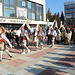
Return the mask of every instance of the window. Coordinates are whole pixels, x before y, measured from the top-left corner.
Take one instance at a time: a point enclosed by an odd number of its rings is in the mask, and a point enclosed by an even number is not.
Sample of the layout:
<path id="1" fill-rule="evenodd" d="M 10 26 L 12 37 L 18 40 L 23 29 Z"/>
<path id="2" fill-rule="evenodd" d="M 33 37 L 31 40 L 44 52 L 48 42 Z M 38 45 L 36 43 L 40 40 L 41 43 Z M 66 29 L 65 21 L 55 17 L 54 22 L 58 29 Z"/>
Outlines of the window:
<path id="1" fill-rule="evenodd" d="M 13 4 L 14 6 L 14 0 L 10 0 L 10 4 Z"/>
<path id="2" fill-rule="evenodd" d="M 36 20 L 38 21 L 42 21 L 42 15 L 43 17 L 42 13 L 43 15 L 42 8 L 44 7 L 40 6 L 42 5 L 36 4 Z"/>
<path id="3" fill-rule="evenodd" d="M 68 4 L 70 5 L 65 5 L 66 9 L 68 7 L 71 7 L 75 6 L 75 4 Z"/>
<path id="4" fill-rule="evenodd" d="M 15 11 L 14 10 L 10 10 L 10 17 L 15 17 Z"/>
<path id="5" fill-rule="evenodd" d="M 9 0 L 4 0 L 4 3 L 9 3 Z"/>
<path id="6" fill-rule="evenodd" d="M 75 11 L 75 9 L 73 8 L 69 8 L 71 9 L 66 9 L 66 13 L 67 12 Z"/>
<path id="7" fill-rule="evenodd" d="M 35 20 L 35 4 L 32 2 L 28 1 L 28 19 L 33 20 Z"/>
<path id="8" fill-rule="evenodd" d="M 70 13 L 66 14 L 66 16 L 71 16 L 75 14 L 73 13 Z"/>
<path id="9" fill-rule="evenodd" d="M 9 17 L 9 9 L 4 9 L 4 15 L 5 17 Z"/>
<path id="10" fill-rule="evenodd" d="M 25 8 L 26 6 L 26 0 L 17 0 L 17 6 L 20 7 Z"/>
<path id="11" fill-rule="evenodd" d="M 15 17 L 15 6 L 14 1 L 16 0 L 4 0 L 4 17 Z"/>
<path id="12" fill-rule="evenodd" d="M 21 4 L 21 0 L 18 0 L 17 2 L 17 6 L 19 7 L 23 6 Z"/>

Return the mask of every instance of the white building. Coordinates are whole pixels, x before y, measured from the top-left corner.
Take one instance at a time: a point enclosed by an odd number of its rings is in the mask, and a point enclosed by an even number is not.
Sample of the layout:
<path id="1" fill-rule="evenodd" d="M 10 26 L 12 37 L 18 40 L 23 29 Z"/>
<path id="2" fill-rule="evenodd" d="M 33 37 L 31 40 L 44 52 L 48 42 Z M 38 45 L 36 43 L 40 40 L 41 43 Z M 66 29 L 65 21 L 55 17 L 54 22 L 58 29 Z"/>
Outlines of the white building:
<path id="1" fill-rule="evenodd" d="M 36 26 L 34 25 L 38 24 L 43 25 L 47 25 L 46 18 L 46 13 L 45 0 L 0 0 L 0 24 L 4 26 L 5 27 L 10 28 L 8 29 L 13 28 L 19 28 L 28 18 L 30 22 L 29 24 L 32 25 Z M 51 24 L 53 23 L 48 23 Z"/>

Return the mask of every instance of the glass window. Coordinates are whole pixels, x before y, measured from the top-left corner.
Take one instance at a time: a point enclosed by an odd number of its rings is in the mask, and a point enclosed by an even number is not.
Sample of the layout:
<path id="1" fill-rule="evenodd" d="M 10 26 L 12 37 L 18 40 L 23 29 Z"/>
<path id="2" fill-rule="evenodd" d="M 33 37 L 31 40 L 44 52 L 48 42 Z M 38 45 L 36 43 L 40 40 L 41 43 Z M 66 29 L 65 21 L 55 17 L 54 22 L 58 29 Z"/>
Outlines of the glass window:
<path id="1" fill-rule="evenodd" d="M 5 4 L 4 2 L 4 6 L 8 6 L 9 8 L 9 4 Z"/>
<path id="2" fill-rule="evenodd" d="M 28 19 L 35 20 L 35 4 L 31 2 L 28 1 Z"/>
<path id="3" fill-rule="evenodd" d="M 67 7 L 71 7 L 75 6 L 74 4 L 68 4 L 70 5 L 65 5 L 66 9 Z"/>
<path id="4" fill-rule="evenodd" d="M 4 6 L 4 8 L 10 8 L 8 6 Z"/>
<path id="5" fill-rule="evenodd" d="M 9 3 L 9 0 L 4 0 L 4 3 Z"/>
<path id="6" fill-rule="evenodd" d="M 10 9 L 15 9 L 14 5 L 10 5 Z"/>
<path id="7" fill-rule="evenodd" d="M 31 8 L 31 2 L 28 2 L 28 8 Z"/>
<path id="8" fill-rule="evenodd" d="M 26 5 L 24 1 L 22 1 L 22 6 L 24 9 Z"/>
<path id="9" fill-rule="evenodd" d="M 28 13 L 28 19 L 31 19 L 31 13 Z"/>
<path id="10" fill-rule="evenodd" d="M 4 4 L 4 8 L 9 8 L 9 4 Z"/>
<path id="11" fill-rule="evenodd" d="M 34 21 L 35 17 L 35 13 L 32 13 L 32 18 Z"/>
<path id="12" fill-rule="evenodd" d="M 40 21 L 44 20 L 42 18 L 43 14 L 43 10 L 41 9 L 44 8 L 40 5 L 36 4 L 36 20 Z"/>
<path id="13" fill-rule="evenodd" d="M 15 11 L 14 10 L 10 10 L 10 17 L 15 17 Z"/>
<path id="14" fill-rule="evenodd" d="M 9 9 L 4 9 L 4 15 L 5 17 L 9 17 Z"/>
<path id="15" fill-rule="evenodd" d="M 69 8 L 71 9 L 66 9 L 66 13 L 67 12 L 75 11 L 74 8 Z"/>
<path id="16" fill-rule="evenodd" d="M 18 7 L 21 7 L 21 1 L 19 0 L 17 3 Z"/>
<path id="17" fill-rule="evenodd" d="M 10 4 L 13 4 L 14 6 L 14 0 L 10 0 Z"/>

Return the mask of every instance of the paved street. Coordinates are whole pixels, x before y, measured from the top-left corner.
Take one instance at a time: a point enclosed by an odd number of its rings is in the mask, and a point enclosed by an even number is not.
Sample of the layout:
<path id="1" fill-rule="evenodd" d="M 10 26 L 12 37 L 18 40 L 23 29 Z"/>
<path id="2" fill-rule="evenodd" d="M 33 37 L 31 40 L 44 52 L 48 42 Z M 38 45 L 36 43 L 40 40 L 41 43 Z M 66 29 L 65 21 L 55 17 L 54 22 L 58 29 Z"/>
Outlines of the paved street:
<path id="1" fill-rule="evenodd" d="M 49 47 L 51 46 L 45 45 L 44 44 L 44 49 L 40 50 L 40 46 L 38 51 L 37 48 L 36 50 L 34 46 L 29 46 L 30 50 L 31 48 L 31 53 L 27 54 L 29 53 L 27 53 L 24 55 L 19 54 L 23 51 L 21 49 L 17 49 L 13 48 L 15 49 L 10 49 L 10 52 L 13 54 L 14 58 L 12 61 L 10 61 L 8 56 L 7 56 L 5 52 L 3 55 L 2 65 L 1 63 L 0 66 L 0 75 L 75 75 L 75 45 L 60 45 L 54 44 L 56 45 L 52 48 Z"/>

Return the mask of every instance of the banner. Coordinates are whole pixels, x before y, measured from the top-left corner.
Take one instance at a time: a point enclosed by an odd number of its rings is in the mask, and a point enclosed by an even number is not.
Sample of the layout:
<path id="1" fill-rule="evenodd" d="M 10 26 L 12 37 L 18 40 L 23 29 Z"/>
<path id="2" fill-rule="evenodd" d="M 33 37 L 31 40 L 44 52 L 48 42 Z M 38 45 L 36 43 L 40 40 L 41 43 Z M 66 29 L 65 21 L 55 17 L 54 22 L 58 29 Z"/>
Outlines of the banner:
<path id="1" fill-rule="evenodd" d="M 17 7 L 17 18 L 26 19 L 27 19 L 27 10 L 28 9 L 24 8 Z"/>
<path id="2" fill-rule="evenodd" d="M 2 3 L 0 3 L 0 16 L 3 16 L 2 7 Z"/>

